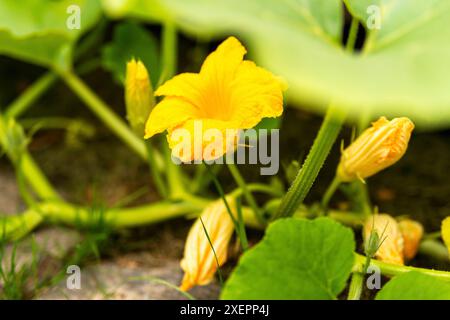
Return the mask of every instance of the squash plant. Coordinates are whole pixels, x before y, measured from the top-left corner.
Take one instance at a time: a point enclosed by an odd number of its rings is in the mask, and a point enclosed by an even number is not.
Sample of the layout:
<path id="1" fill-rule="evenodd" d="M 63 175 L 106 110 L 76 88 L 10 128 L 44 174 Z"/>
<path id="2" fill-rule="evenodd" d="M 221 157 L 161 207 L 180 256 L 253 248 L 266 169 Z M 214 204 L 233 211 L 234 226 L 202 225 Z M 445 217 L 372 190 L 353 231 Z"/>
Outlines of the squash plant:
<path id="1" fill-rule="evenodd" d="M 366 248 L 364 256 L 357 253 L 354 231 L 374 211 L 367 197 L 367 186 L 356 182 L 352 200 L 362 205 L 355 213 L 327 209 L 327 204 L 339 184 L 334 181 L 321 204 L 305 205 L 304 200 L 320 171 L 344 123 L 358 123 L 362 130 L 369 120 L 380 117 L 408 117 L 421 129 L 449 128 L 450 124 L 450 76 L 445 67 L 450 61 L 450 24 L 446 21 L 450 6 L 447 0 L 203 0 L 22 0 L 2 0 L 0 4 L 0 54 L 44 67 L 49 70 L 0 114 L 0 143 L 19 174 L 18 184 L 28 208 L 17 216 L 2 218 L 1 235 L 8 240 L 16 240 L 28 234 L 44 221 L 79 226 L 93 224 L 90 208 L 68 203 L 56 191 L 27 151 L 27 138 L 19 122 L 20 117 L 57 79 L 61 79 L 101 121 L 141 159 L 148 162 L 154 177 L 162 180 L 168 191 L 159 194 L 163 200 L 138 207 L 107 209 L 103 217 L 108 226 L 117 229 L 152 224 L 178 217 L 197 215 L 214 200 L 205 196 L 206 185 L 214 184 L 223 200 L 229 195 L 246 200 L 236 224 L 236 232 L 245 251 L 224 286 L 221 295 L 222 299 L 335 299 L 345 297 L 343 293 L 348 284 L 348 298 L 359 299 L 370 267 L 377 267 L 383 275 L 392 278 L 376 295 L 376 299 L 450 299 L 450 272 L 394 264 L 373 259 L 382 241 L 382 234 L 368 237 L 379 237 L 374 246 Z M 96 32 L 105 19 L 102 14 L 111 19 L 130 19 L 117 24 L 112 41 L 101 49 L 102 65 L 112 73 L 117 82 L 124 81 L 127 60 L 138 57 L 150 71 L 151 82 L 156 87 L 177 73 L 177 31 L 192 36 L 214 39 L 233 34 L 244 41 L 253 60 L 284 79 L 289 88 L 286 94 L 290 106 L 325 113 L 324 120 L 305 162 L 298 171 L 288 191 L 267 184 L 246 182 L 234 165 L 228 168 L 238 187 L 225 196 L 216 176 L 209 167 L 199 166 L 193 176 L 172 163 L 166 145 L 159 140 L 148 142 L 134 132 L 80 77 L 85 45 L 95 46 L 99 38 Z M 246 246 L 244 222 L 247 227 L 265 230 L 265 237 L 251 249 Z M 77 6 L 81 18 L 80 29 L 67 27 L 68 7 Z M 144 23 L 162 24 L 161 43 L 143 27 Z M 258 208 L 252 196 L 256 192 L 265 193 L 268 198 L 263 208 Z M 346 10 L 352 17 L 350 32 L 344 32 Z M 358 34 L 364 45 L 355 47 Z M 446 250 L 441 242 L 435 241 L 435 247 Z M 449 231 L 443 228 L 444 241 Z M 257 216 L 260 209 L 266 216 Z"/>

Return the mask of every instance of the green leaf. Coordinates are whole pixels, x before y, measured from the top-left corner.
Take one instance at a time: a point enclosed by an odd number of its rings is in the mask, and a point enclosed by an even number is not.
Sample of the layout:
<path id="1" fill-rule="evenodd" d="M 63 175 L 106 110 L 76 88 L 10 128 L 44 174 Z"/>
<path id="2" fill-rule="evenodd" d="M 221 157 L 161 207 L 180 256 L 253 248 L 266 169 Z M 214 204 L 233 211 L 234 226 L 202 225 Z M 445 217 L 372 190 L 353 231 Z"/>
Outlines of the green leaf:
<path id="1" fill-rule="evenodd" d="M 0 53 L 36 64 L 48 67 L 54 67 L 66 69 L 70 66 L 73 46 L 76 41 L 85 31 L 93 26 L 100 19 L 101 9 L 98 0 L 62 0 L 58 1 L 48 0 L 1 0 L 0 5 Z M 75 11 L 67 10 L 72 6 L 78 6 L 80 10 L 80 29 L 68 29 L 67 22 Z"/>
<path id="2" fill-rule="evenodd" d="M 352 231 L 329 218 L 320 218 L 313 220 L 289 218 L 278 220 L 270 225 L 263 240 L 243 255 L 238 265 L 226 283 L 222 293 L 221 299 L 335 299 L 344 288 L 353 266 L 355 244 Z"/>
<path id="3" fill-rule="evenodd" d="M 132 22 L 123 22 L 115 27 L 113 41 L 105 47 L 102 52 L 102 63 L 104 68 L 112 72 L 116 80 L 122 83 L 125 79 L 126 63 L 133 58 L 140 59 L 146 67 L 150 75 L 153 85 L 158 84 L 159 75 L 158 50 L 157 41 L 153 35 L 142 27 Z"/>
<path id="4" fill-rule="evenodd" d="M 450 300 L 450 283 L 439 280 L 431 276 L 418 272 L 413 272 L 409 272 L 395 277 L 386 284 L 378 293 L 376 297 L 377 300 Z"/>
<path id="5" fill-rule="evenodd" d="M 256 58 L 258 63 L 286 79 L 289 85 L 288 96 L 298 106 L 323 111 L 331 101 L 342 109 L 346 109 L 352 117 L 407 116 L 421 126 L 450 127 L 450 74 L 444 66 L 450 65 L 450 24 L 447 20 L 450 13 L 450 1 L 446 0 L 348 0 L 352 11 L 365 22 L 367 5 L 372 2 L 385 4 L 381 28 L 372 38 L 362 54 L 350 54 L 343 49 L 339 42 L 342 26 L 342 2 L 337 0 L 137 0 L 133 1 L 116 1 L 124 4 L 116 14 L 124 14 L 158 22 L 174 21 L 182 30 L 197 35 L 221 37 L 232 34 L 237 35 L 248 46 L 251 56 Z"/>

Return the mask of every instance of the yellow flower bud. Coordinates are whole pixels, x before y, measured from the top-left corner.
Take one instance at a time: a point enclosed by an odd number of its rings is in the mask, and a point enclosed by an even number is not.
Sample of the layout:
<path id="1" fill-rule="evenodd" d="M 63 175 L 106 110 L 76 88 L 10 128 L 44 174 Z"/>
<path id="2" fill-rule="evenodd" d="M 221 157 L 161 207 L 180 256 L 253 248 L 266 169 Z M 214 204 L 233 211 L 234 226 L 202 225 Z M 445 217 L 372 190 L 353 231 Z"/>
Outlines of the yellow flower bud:
<path id="1" fill-rule="evenodd" d="M 414 128 L 412 121 L 405 117 L 392 119 L 392 121 L 388 121 L 385 117 L 381 117 L 380 119 L 373 123 L 371 128 L 366 129 L 351 145 L 342 152 L 341 160 L 337 170 L 337 174 L 341 181 L 348 182 L 369 177 L 397 162 L 403 156 L 406 151 L 411 134 Z"/>
<path id="2" fill-rule="evenodd" d="M 197 285 L 205 285 L 211 282 L 218 267 L 218 263 L 221 267 L 226 262 L 227 258 L 228 245 L 233 234 L 234 228 L 233 221 L 230 216 L 222 199 L 220 199 L 207 206 L 191 228 L 186 241 L 183 259 L 181 261 L 181 267 L 185 272 L 180 289 L 185 291 Z M 233 198 L 227 198 L 228 205 L 232 211 L 234 216 L 236 216 L 235 210 L 236 204 Z M 210 244 L 206 235 L 205 228 L 212 243 Z M 211 249 L 211 244 L 214 250 Z"/>
<path id="3" fill-rule="evenodd" d="M 399 222 L 398 224 L 403 237 L 404 244 L 404 248 L 403 252 L 405 259 L 410 260 L 414 258 L 417 253 L 419 245 L 423 235 L 424 230 L 422 225 L 418 222 L 408 219 L 406 219 Z"/>
<path id="4" fill-rule="evenodd" d="M 380 240 L 380 245 L 375 255 L 376 258 L 384 262 L 402 265 L 404 264 L 403 253 L 403 238 L 396 220 L 388 214 L 377 214 L 367 219 L 364 225 L 363 232 L 364 242 L 368 241 L 372 230 L 376 231 Z"/>
<path id="5" fill-rule="evenodd" d="M 127 64 L 125 82 L 125 97 L 127 117 L 129 123 L 132 128 L 139 136 L 143 136 L 144 134 L 145 123 L 155 103 L 151 82 L 145 65 L 139 60 L 132 59 Z"/>
<path id="6" fill-rule="evenodd" d="M 442 238 L 449 251 L 449 255 L 450 253 L 450 217 L 448 217 L 442 221 L 441 232 Z"/>

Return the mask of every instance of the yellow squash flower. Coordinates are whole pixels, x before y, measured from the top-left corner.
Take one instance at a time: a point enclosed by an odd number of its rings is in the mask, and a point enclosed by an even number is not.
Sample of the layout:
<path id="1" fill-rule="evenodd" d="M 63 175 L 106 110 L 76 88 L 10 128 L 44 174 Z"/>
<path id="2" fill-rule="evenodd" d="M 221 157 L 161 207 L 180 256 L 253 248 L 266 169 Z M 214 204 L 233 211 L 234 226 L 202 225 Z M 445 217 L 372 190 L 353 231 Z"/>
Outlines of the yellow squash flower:
<path id="1" fill-rule="evenodd" d="M 392 119 L 392 121 L 388 121 L 385 117 L 381 117 L 380 119 L 373 123 L 371 128 L 366 129 L 350 146 L 343 151 L 340 163 L 337 170 L 338 177 L 344 182 L 348 182 L 369 177 L 397 162 L 403 156 L 407 149 L 411 134 L 414 128 L 412 121 L 405 117 Z"/>
<path id="2" fill-rule="evenodd" d="M 181 267 L 185 272 L 180 289 L 185 291 L 197 285 L 205 285 L 211 282 L 218 267 L 218 263 L 221 267 L 227 259 L 228 246 L 234 230 L 234 225 L 223 201 L 220 199 L 207 206 L 191 228 L 188 235 L 185 246 L 184 256 L 181 262 Z M 235 217 L 236 215 L 235 210 L 236 204 L 233 198 L 227 198 L 227 202 Z M 210 244 L 206 235 L 205 228 L 212 243 Z M 211 249 L 211 244 L 214 250 Z"/>
<path id="3" fill-rule="evenodd" d="M 368 242 L 372 230 L 376 231 L 379 237 L 381 244 L 375 255 L 376 258 L 384 262 L 402 265 L 404 264 L 403 251 L 404 244 L 403 241 L 403 237 L 397 222 L 394 218 L 387 214 L 377 214 L 367 219 L 364 225 L 363 232 L 364 241 Z"/>
<path id="4" fill-rule="evenodd" d="M 210 160 L 220 157 L 229 151 L 234 151 L 237 142 L 230 144 L 224 143 L 227 129 L 236 137 L 238 129 L 247 129 L 255 126 L 265 117 L 276 117 L 281 115 L 283 110 L 283 94 L 284 86 L 282 82 L 269 72 L 257 66 L 252 61 L 242 60 L 247 51 L 235 37 L 230 37 L 219 45 L 217 49 L 208 56 L 204 62 L 199 73 L 184 73 L 176 76 L 159 87 L 154 94 L 165 97 L 152 111 L 146 124 L 145 138 L 149 138 L 156 134 L 167 130 L 169 146 L 174 149 L 175 145 L 179 145 L 179 140 L 171 136 L 175 129 L 183 129 L 190 134 L 191 139 L 187 143 L 187 150 L 192 150 L 187 154 L 173 154 L 183 161 L 198 160 Z M 223 148 L 214 154 L 204 155 L 204 147 L 211 143 L 219 143 Z M 222 134 L 213 140 L 205 142 L 201 135 L 209 129 L 214 129 Z M 200 145 L 200 153 L 194 150 L 195 145 Z M 195 130 L 196 123 L 200 129 Z"/>
<path id="5" fill-rule="evenodd" d="M 139 135 L 142 136 L 144 132 L 145 123 L 155 103 L 154 100 L 152 85 L 145 65 L 139 60 L 132 59 L 128 62 L 126 67 L 125 88 L 125 97 L 127 116 L 128 121 L 133 130 Z"/>
<path id="6" fill-rule="evenodd" d="M 419 222 L 408 219 L 404 219 L 406 220 L 401 220 L 398 224 L 403 237 L 404 244 L 404 248 L 403 252 L 405 259 L 410 260 L 414 258 L 417 253 L 419 246 L 421 240 L 424 232 L 423 226 Z"/>
<path id="7" fill-rule="evenodd" d="M 449 251 L 449 255 L 450 253 L 450 217 L 448 217 L 442 221 L 441 232 L 442 238 Z"/>

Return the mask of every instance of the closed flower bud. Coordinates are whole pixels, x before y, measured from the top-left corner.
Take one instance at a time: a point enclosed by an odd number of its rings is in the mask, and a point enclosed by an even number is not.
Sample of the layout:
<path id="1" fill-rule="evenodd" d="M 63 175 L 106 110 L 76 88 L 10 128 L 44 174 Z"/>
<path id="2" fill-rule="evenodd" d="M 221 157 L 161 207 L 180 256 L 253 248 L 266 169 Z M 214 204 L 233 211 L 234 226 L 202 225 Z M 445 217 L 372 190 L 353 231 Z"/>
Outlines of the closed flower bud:
<path id="1" fill-rule="evenodd" d="M 143 63 L 139 60 L 132 59 L 127 63 L 125 83 L 125 97 L 127 117 L 129 123 L 131 127 L 139 136 L 143 136 L 144 134 L 145 123 L 155 103 L 154 98 L 153 91 L 147 70 Z"/>
<path id="2" fill-rule="evenodd" d="M 207 206 L 191 228 L 188 235 L 185 246 L 184 256 L 181 262 L 181 267 L 185 272 L 180 289 L 185 291 L 197 285 L 205 285 L 211 282 L 218 267 L 223 265 L 227 259 L 228 246 L 234 230 L 234 225 L 223 201 L 220 199 Z M 234 215 L 236 206 L 234 199 L 227 198 L 228 204 Z M 209 241 L 205 232 L 205 228 L 209 237 Z M 212 251 L 211 244 L 214 249 Z"/>
<path id="3" fill-rule="evenodd" d="M 373 123 L 371 128 L 366 129 L 350 146 L 343 151 L 340 163 L 337 170 L 337 174 L 341 181 L 348 182 L 369 177 L 397 162 L 403 156 L 406 151 L 414 125 L 410 119 L 404 117 L 395 119 L 388 121 L 385 117 L 381 117 L 380 119 Z"/>
<path id="4" fill-rule="evenodd" d="M 417 253 L 419 245 L 423 235 L 424 229 L 423 231 L 423 226 L 419 223 L 410 219 L 406 219 L 399 222 L 398 224 L 403 237 L 404 247 L 403 252 L 405 259 L 410 260 L 414 258 Z"/>
<path id="5" fill-rule="evenodd" d="M 379 239 L 379 247 L 375 254 L 376 258 L 384 262 L 400 265 L 404 265 L 403 252 L 403 238 L 397 222 L 394 218 L 387 214 L 377 214 L 367 219 L 364 225 L 363 232 L 364 242 L 370 241 L 369 240 L 373 230 L 377 232 Z"/>
<path id="6" fill-rule="evenodd" d="M 442 221 L 441 232 L 442 238 L 449 251 L 449 255 L 450 253 L 450 217 L 448 217 Z"/>

